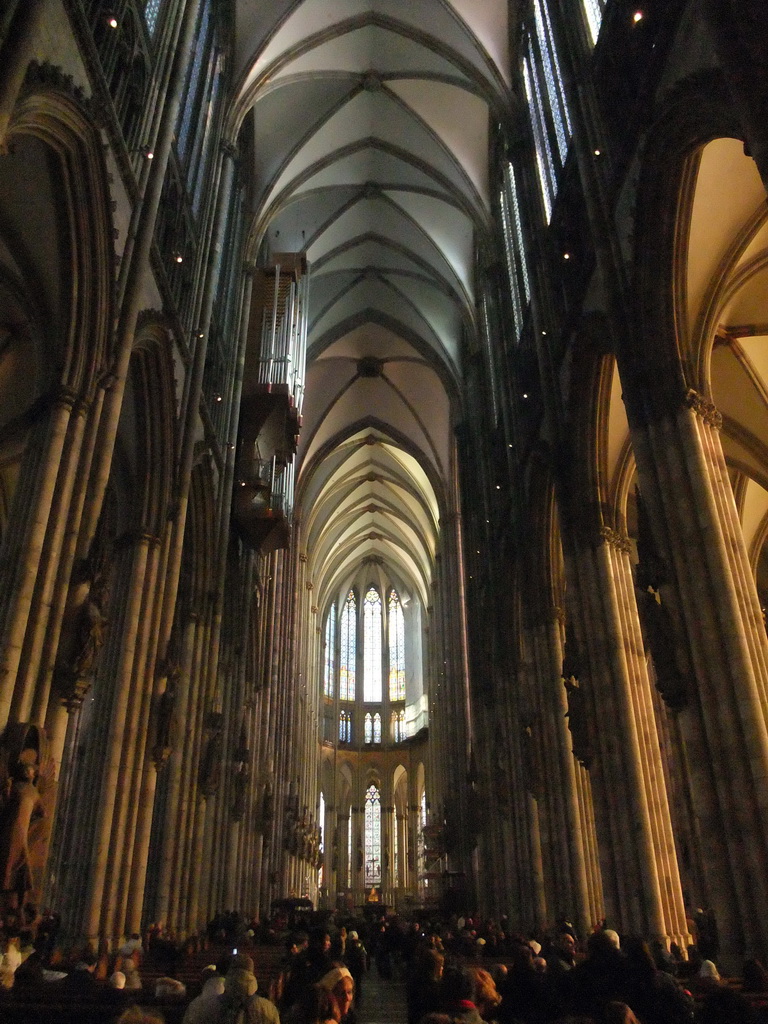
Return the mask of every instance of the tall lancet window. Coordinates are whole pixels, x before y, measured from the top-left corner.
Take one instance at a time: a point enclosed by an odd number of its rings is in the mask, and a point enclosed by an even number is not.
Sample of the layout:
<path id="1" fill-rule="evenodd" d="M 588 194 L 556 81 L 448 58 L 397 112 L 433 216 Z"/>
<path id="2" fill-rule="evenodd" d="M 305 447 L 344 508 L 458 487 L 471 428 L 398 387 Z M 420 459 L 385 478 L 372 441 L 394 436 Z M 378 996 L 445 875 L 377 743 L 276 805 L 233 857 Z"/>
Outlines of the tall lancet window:
<path id="1" fill-rule="evenodd" d="M 355 701 L 355 693 L 356 633 L 356 600 L 354 591 L 350 590 L 347 596 L 341 618 L 340 633 L 340 659 L 339 682 L 339 695 L 341 700 Z"/>
<path id="2" fill-rule="evenodd" d="M 389 666 L 389 701 L 398 701 L 405 700 L 405 650 L 404 637 L 405 633 L 403 608 L 397 591 L 393 588 L 390 592 L 388 600 Z"/>
<path id="3" fill-rule="evenodd" d="M 391 720 L 392 736 L 395 743 L 403 742 L 406 738 L 405 723 L 405 710 L 393 711 L 391 715 Z"/>
<path id="4" fill-rule="evenodd" d="M 353 843 L 353 821 L 352 808 L 350 805 L 349 809 L 347 831 L 347 888 L 351 890 L 352 884 Z"/>
<path id="5" fill-rule="evenodd" d="M 363 607 L 364 665 L 364 674 L 363 689 L 365 702 L 380 702 L 382 698 L 382 605 L 381 598 L 374 587 L 370 587 L 365 596 Z"/>
<path id="6" fill-rule="evenodd" d="M 324 695 L 328 698 L 333 698 L 334 694 L 336 655 L 336 608 L 335 603 L 331 606 L 326 620 L 325 639 L 324 682 Z"/>
<path id="7" fill-rule="evenodd" d="M 376 786 L 371 785 L 367 792 L 365 802 L 365 841 L 364 845 L 365 861 L 365 887 L 379 886 L 381 881 L 381 807 L 380 792 Z"/>
<path id="8" fill-rule="evenodd" d="M 154 35 L 160 10 L 161 0 L 147 0 L 144 9 L 144 16 L 150 35 Z"/>
<path id="9" fill-rule="evenodd" d="M 558 176 L 565 162 L 572 131 L 562 76 L 549 14 L 544 0 L 534 0 L 534 22 L 527 34 L 523 66 L 523 78 L 535 143 L 537 167 L 541 183 L 546 216 L 549 222 L 558 185 Z"/>
<path id="10" fill-rule="evenodd" d="M 352 738 L 352 723 L 350 713 L 346 711 L 341 711 L 339 718 L 339 741 L 341 742 L 350 743 Z"/>
<path id="11" fill-rule="evenodd" d="M 604 0 L 584 0 L 584 8 L 591 39 L 593 45 L 597 42 L 603 15 L 603 9 L 605 5 Z"/>
<path id="12" fill-rule="evenodd" d="M 500 200 L 505 249 L 516 338 L 519 338 L 523 328 L 524 318 L 530 296 L 530 287 L 518 197 L 517 183 L 513 166 L 508 162 L 504 176 L 504 187 L 501 192 Z"/>
<path id="13" fill-rule="evenodd" d="M 373 722 L 371 713 L 369 712 L 365 714 L 364 723 L 364 741 L 367 745 L 373 742 Z"/>

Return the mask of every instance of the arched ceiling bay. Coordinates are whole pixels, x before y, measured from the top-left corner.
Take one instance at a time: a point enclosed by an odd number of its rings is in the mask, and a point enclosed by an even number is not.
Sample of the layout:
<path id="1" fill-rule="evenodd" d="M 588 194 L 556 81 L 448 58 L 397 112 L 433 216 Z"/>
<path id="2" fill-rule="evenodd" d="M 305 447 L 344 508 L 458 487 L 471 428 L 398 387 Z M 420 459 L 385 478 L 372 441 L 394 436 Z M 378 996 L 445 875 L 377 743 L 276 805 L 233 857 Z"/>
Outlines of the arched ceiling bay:
<path id="1" fill-rule="evenodd" d="M 319 583 L 318 602 L 322 606 L 365 557 L 376 556 L 413 587 L 425 608 L 428 603 L 439 525 L 437 498 L 428 478 L 416 459 L 390 440 L 384 432 L 367 427 L 335 446 L 323 461 L 322 472 L 314 473 L 302 500 L 306 510 L 303 521 L 303 535 L 308 555 L 310 575 Z"/>
<path id="2" fill-rule="evenodd" d="M 452 449 L 463 348 L 477 330 L 475 275 L 478 253 L 486 247 L 492 226 L 489 150 L 491 126 L 508 118 L 512 101 L 509 44 L 513 31 L 508 0 L 274 0 L 266 5 L 237 0 L 237 96 L 231 120 L 233 133 L 248 115 L 253 115 L 255 204 L 251 237 L 251 254 L 305 251 L 311 274 L 306 386 L 298 457 L 297 506 L 318 584 L 340 580 L 353 563 L 373 554 L 383 557 L 427 599 L 439 524 L 437 509 L 452 492 Z"/>

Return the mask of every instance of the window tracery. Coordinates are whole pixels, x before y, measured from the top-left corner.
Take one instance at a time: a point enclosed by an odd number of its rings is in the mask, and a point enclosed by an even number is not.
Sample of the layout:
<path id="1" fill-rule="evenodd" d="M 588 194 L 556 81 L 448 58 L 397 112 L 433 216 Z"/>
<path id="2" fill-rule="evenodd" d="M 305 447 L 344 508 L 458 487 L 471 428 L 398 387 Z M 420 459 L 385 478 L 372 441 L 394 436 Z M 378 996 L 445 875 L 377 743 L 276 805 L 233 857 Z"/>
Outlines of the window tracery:
<path id="1" fill-rule="evenodd" d="M 336 646 L 336 607 L 334 602 L 330 609 L 326 620 L 325 639 L 324 689 L 324 697 L 333 699 L 334 693 Z"/>
<path id="2" fill-rule="evenodd" d="M 405 700 L 405 632 L 403 608 L 397 591 L 393 587 L 389 594 L 388 602 L 389 666 L 389 701 L 398 701 Z"/>
<path id="3" fill-rule="evenodd" d="M 364 665 L 363 688 L 365 702 L 380 702 L 382 698 L 382 603 L 380 595 L 374 587 L 370 587 L 365 595 L 363 607 L 363 645 Z"/>
<path id="4" fill-rule="evenodd" d="M 365 869 L 365 888 L 381 885 L 381 806 L 380 793 L 377 787 L 371 783 L 366 794 L 365 805 L 365 829 L 364 833 Z"/>
<path id="5" fill-rule="evenodd" d="M 355 697 L 355 685 L 356 675 L 355 671 L 356 655 L 356 601 L 354 591 L 349 590 L 342 615 L 340 634 L 340 652 L 339 695 L 341 700 L 354 701 Z"/>

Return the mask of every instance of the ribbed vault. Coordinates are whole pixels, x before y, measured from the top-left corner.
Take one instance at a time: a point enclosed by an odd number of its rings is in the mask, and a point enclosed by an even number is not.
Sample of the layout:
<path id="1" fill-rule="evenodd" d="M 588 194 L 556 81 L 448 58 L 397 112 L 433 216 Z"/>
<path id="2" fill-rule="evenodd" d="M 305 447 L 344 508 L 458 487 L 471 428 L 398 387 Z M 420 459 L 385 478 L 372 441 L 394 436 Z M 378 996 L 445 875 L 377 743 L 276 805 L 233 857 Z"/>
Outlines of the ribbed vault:
<path id="1" fill-rule="evenodd" d="M 316 583 L 333 588 L 365 557 L 380 556 L 427 601 L 442 509 L 452 491 L 452 446 L 463 349 L 477 331 L 475 268 L 490 231 L 489 141 L 492 125 L 508 118 L 511 102 L 509 46 L 511 31 L 508 0 L 425 0 L 417 4 L 393 0 L 309 0 L 256 5 L 239 0 L 237 29 L 239 93 L 232 120 L 233 134 L 247 116 L 253 118 L 256 197 L 251 235 L 252 254 L 306 251 L 311 273 L 307 384 L 299 451 L 298 508 Z"/>

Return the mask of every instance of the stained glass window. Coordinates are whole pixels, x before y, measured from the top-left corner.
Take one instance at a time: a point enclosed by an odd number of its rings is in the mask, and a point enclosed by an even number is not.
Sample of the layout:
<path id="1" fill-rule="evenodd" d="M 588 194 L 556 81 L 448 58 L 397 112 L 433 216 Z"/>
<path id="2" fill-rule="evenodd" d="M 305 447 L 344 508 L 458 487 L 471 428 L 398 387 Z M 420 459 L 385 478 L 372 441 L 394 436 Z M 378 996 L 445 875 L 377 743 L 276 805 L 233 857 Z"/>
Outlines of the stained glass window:
<path id="1" fill-rule="evenodd" d="M 547 7 L 543 0 L 534 0 L 534 8 L 536 31 L 542 62 L 543 74 L 559 152 L 561 164 L 565 161 L 572 131 L 560 66 Z"/>
<path id="2" fill-rule="evenodd" d="M 319 805 L 318 820 L 320 832 L 320 842 L 319 849 L 322 854 L 324 851 L 325 822 L 325 802 L 323 793 L 321 791 L 319 801 Z M 318 886 L 322 889 L 325 870 L 324 860 L 322 860 L 318 876 Z"/>
<path id="3" fill-rule="evenodd" d="M 525 311 L 530 298 L 530 285 L 519 204 L 517 185 L 514 169 L 511 164 L 507 164 L 504 176 L 504 185 L 500 198 L 505 248 L 516 335 L 519 339 L 523 326 Z"/>
<path id="4" fill-rule="evenodd" d="M 370 587 L 365 596 L 363 608 L 364 660 L 364 702 L 380 702 L 382 698 L 382 604 L 380 596 L 374 587 Z"/>
<path id="5" fill-rule="evenodd" d="M 382 731 L 381 716 L 378 712 L 373 715 L 373 743 L 381 743 L 382 739 Z"/>
<path id="6" fill-rule="evenodd" d="M 350 805 L 348 817 L 347 838 L 347 888 L 351 890 L 352 884 L 352 871 L 353 849 L 352 809 Z"/>
<path id="7" fill-rule="evenodd" d="M 393 711 L 391 717 L 392 734 L 394 742 L 401 742 L 406 738 L 405 733 L 405 710 Z"/>
<path id="8" fill-rule="evenodd" d="M 366 744 L 370 744 L 373 739 L 373 722 L 371 712 L 365 714 L 364 725 L 364 740 Z"/>
<path id="9" fill-rule="evenodd" d="M 354 591 L 350 590 L 347 597 L 341 619 L 340 638 L 340 654 L 339 693 L 340 699 L 353 701 L 355 697 L 356 632 L 356 601 Z"/>
<path id="10" fill-rule="evenodd" d="M 417 852 L 417 869 L 421 879 L 426 871 L 426 842 L 425 831 L 427 824 L 426 793 L 422 792 L 420 804 L 419 821 Z M 427 879 L 423 879 L 423 884 L 426 889 L 429 883 Z"/>
<path id="11" fill-rule="evenodd" d="M 393 883 L 396 888 L 400 885 L 399 870 L 399 846 L 398 823 L 396 810 L 393 815 Z"/>
<path id="12" fill-rule="evenodd" d="M 209 32 L 211 25 L 211 0 L 204 0 L 197 29 L 193 62 L 186 85 L 185 95 L 182 107 L 182 117 L 178 133 L 177 146 L 180 157 L 185 160 L 190 139 L 190 129 L 193 122 L 193 117 L 199 105 L 198 98 L 202 70 L 208 54 Z"/>
<path id="13" fill-rule="evenodd" d="M 325 639 L 324 682 L 324 695 L 328 698 L 333 698 L 334 694 L 336 646 L 336 607 L 334 603 L 330 609 L 326 620 Z"/>
<path id="14" fill-rule="evenodd" d="M 523 78 L 535 144 L 537 168 L 541 182 L 547 220 L 551 217 L 552 206 L 557 189 L 558 175 L 565 161 L 572 131 L 565 90 L 551 23 L 547 7 L 543 0 L 534 0 L 534 19 L 526 38 L 523 66 Z"/>
<path id="15" fill-rule="evenodd" d="M 365 802 L 365 841 L 364 845 L 365 863 L 365 888 L 381 885 L 381 805 L 379 789 L 372 784 L 367 791 Z"/>
<path id="16" fill-rule="evenodd" d="M 388 602 L 389 676 L 389 701 L 405 700 L 405 674 L 404 615 L 402 605 L 396 590 L 393 587 L 389 594 Z"/>
<path id="17" fill-rule="evenodd" d="M 341 711 L 339 718 L 339 741 L 342 742 L 350 743 L 352 734 L 351 731 L 352 727 L 351 716 L 348 711 Z"/>
<path id="18" fill-rule="evenodd" d="M 603 15 L 604 0 L 584 0 L 584 9 L 593 45 L 597 42 Z"/>
<path id="19" fill-rule="evenodd" d="M 161 0 L 146 0 L 144 11 L 144 16 L 150 35 L 154 34 L 156 27 L 161 4 Z"/>

